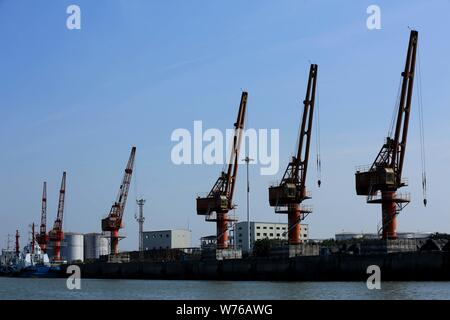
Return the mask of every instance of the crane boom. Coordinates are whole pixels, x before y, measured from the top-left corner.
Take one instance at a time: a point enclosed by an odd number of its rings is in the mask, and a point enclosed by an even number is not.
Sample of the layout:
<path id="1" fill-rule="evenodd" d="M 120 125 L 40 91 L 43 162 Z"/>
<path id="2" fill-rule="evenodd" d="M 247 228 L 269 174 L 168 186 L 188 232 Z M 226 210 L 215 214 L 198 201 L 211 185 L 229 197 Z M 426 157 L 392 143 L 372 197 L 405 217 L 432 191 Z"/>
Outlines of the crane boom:
<path id="1" fill-rule="evenodd" d="M 269 200 L 270 206 L 275 207 L 275 213 L 287 213 L 289 222 L 288 238 L 290 244 L 298 244 L 301 242 L 300 237 L 300 223 L 308 214 L 312 212 L 310 208 L 300 208 L 300 203 L 309 198 L 306 191 L 306 181 L 309 159 L 315 101 L 318 68 L 318 64 L 311 64 L 310 67 L 308 80 L 305 97 L 303 104 L 303 112 L 299 132 L 298 142 L 296 155 L 290 161 L 279 184 L 269 188 Z"/>
<path id="2" fill-rule="evenodd" d="M 40 230 L 39 234 L 36 235 L 36 239 L 41 249 L 44 253 L 46 252 L 46 248 L 49 240 L 49 235 L 48 237 L 46 229 L 47 217 L 46 219 L 47 211 L 47 186 L 45 181 L 43 184 L 42 200 L 41 213 L 41 219 Z"/>
<path id="3" fill-rule="evenodd" d="M 66 172 L 63 172 L 60 190 L 59 194 L 58 207 L 57 215 L 52 229 L 48 235 L 49 240 L 53 242 L 54 252 L 54 258 L 53 256 L 54 261 L 61 261 L 61 242 L 64 238 L 64 234 L 62 226 L 63 226 L 63 217 L 65 200 L 66 188 Z"/>
<path id="4" fill-rule="evenodd" d="M 394 138 L 394 150 L 392 158 L 391 167 L 397 167 L 397 181 L 401 182 L 402 172 L 406 150 L 406 146 L 408 131 L 411 106 L 414 80 L 416 56 L 418 37 L 418 32 L 412 29 L 410 36 L 404 72 L 402 72 L 402 86 L 401 95 L 397 118 L 396 128 Z"/>
<path id="5" fill-rule="evenodd" d="M 66 181 L 66 172 L 63 172 L 63 176 L 62 178 L 59 196 L 57 216 L 54 223 L 53 228 L 54 231 L 62 231 L 63 218 L 64 210 L 65 199 Z"/>

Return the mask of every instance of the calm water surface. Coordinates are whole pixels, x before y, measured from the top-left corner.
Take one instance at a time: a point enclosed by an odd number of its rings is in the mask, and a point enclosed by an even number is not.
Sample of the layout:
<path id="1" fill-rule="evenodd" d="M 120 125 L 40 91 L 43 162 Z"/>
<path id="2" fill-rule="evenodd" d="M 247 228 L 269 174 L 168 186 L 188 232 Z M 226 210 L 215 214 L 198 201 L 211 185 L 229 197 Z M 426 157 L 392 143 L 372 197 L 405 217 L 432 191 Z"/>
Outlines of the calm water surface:
<path id="1" fill-rule="evenodd" d="M 364 282 L 289 282 L 219 281 L 176 281 L 154 280 L 100 280 L 88 279 L 82 280 L 81 290 L 67 290 L 65 279 L 30 279 L 0 278 L 0 299 L 169 299 L 173 300 L 184 299 L 446 299 L 450 299 L 450 282 L 383 282 L 381 290 L 368 290 Z"/>

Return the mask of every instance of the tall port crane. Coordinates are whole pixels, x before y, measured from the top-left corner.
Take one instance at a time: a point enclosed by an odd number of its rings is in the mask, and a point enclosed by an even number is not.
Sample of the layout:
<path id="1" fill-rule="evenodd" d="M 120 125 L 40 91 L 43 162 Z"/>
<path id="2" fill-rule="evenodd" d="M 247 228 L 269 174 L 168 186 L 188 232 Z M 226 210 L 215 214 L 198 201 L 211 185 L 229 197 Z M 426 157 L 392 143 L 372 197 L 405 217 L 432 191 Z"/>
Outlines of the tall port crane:
<path id="1" fill-rule="evenodd" d="M 382 234 L 382 239 L 397 239 L 396 227 L 397 225 L 396 218 L 398 214 L 410 201 L 409 195 L 401 195 L 396 193 L 396 190 L 407 185 L 407 181 L 402 179 L 402 172 L 406 150 L 407 137 L 411 106 L 415 70 L 416 54 L 418 42 L 418 31 L 411 30 L 404 71 L 401 73 L 402 79 L 401 92 L 396 119 L 395 132 L 393 136 L 388 136 L 386 140 L 372 165 L 367 169 L 362 168 L 358 169 L 355 175 L 356 181 L 356 194 L 367 196 L 367 203 L 374 203 L 381 204 L 382 208 L 382 226 L 378 231 Z"/>
<path id="2" fill-rule="evenodd" d="M 41 214 L 41 221 L 39 234 L 36 235 L 36 240 L 40 247 L 43 252 L 46 253 L 47 246 L 49 239 L 49 237 L 46 231 L 46 225 L 47 203 L 47 199 L 46 182 L 44 182 L 43 185 L 42 201 Z"/>
<path id="3" fill-rule="evenodd" d="M 54 254 L 53 261 L 61 261 L 61 242 L 64 238 L 63 227 L 63 219 L 65 199 L 66 187 L 66 172 L 63 172 L 59 196 L 58 205 L 58 209 L 57 214 L 52 230 L 49 231 L 49 239 L 52 243 L 54 248 Z"/>
<path id="4" fill-rule="evenodd" d="M 311 208 L 300 204 L 305 200 L 312 198 L 306 190 L 306 181 L 309 157 L 311 136 L 312 132 L 314 108 L 318 68 L 317 64 L 311 64 L 309 74 L 305 99 L 303 102 L 304 107 L 299 134 L 297 150 L 297 154 L 293 156 L 285 171 L 281 182 L 277 185 L 269 187 L 269 202 L 270 206 L 275 207 L 275 213 L 288 214 L 288 240 L 290 245 L 296 245 L 301 243 L 301 221 L 305 219 L 308 214 L 312 212 Z"/>
<path id="5" fill-rule="evenodd" d="M 137 147 L 132 147 L 128 162 L 126 167 L 120 188 L 116 200 L 112 206 L 108 216 L 101 221 L 102 229 L 104 231 L 109 231 L 111 234 L 111 239 L 110 243 L 111 253 L 116 255 L 119 253 L 118 249 L 119 235 L 119 229 L 123 228 L 123 222 L 122 220 L 124 212 L 129 189 L 133 170 L 136 148 Z"/>
<path id="6" fill-rule="evenodd" d="M 227 171 L 222 171 L 219 177 L 206 197 L 197 197 L 196 202 L 197 215 L 205 215 L 205 220 L 209 222 L 216 222 L 217 242 L 217 249 L 227 249 L 229 245 L 228 240 L 228 224 L 235 220 L 228 216 L 229 210 L 234 209 L 233 198 L 237 175 L 239 155 L 241 142 L 244 128 L 244 124 L 248 93 L 242 92 L 238 115 L 234 128 L 234 134 L 232 142 L 232 146 Z"/>

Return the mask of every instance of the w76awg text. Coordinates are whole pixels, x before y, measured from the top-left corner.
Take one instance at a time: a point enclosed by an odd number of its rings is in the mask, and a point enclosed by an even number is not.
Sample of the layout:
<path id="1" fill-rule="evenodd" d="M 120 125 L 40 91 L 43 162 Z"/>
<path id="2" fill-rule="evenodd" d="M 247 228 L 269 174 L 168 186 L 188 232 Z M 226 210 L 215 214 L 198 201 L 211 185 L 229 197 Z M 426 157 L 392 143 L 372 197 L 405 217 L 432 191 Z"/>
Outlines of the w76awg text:
<path id="1" fill-rule="evenodd" d="M 218 312 L 222 315 L 272 315 L 272 305 L 239 305 L 235 304 L 225 305 L 219 305 L 219 309 L 215 309 L 211 307 L 201 306 L 196 306 L 192 307 L 185 304 L 182 306 L 177 307 L 176 315 L 203 315 L 204 319 L 211 313 L 218 313 Z"/>

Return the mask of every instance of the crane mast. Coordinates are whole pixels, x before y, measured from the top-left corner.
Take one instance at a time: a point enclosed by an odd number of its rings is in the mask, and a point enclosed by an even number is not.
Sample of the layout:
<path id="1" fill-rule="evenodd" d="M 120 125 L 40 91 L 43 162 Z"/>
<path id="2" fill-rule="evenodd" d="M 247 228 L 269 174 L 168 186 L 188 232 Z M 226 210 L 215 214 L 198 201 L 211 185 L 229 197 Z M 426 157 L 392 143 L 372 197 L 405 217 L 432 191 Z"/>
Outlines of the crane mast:
<path id="1" fill-rule="evenodd" d="M 383 239 L 397 239 L 396 225 L 397 227 L 396 217 L 401 210 L 410 202 L 408 195 L 397 195 L 396 190 L 408 184 L 402 178 L 402 173 L 405 156 L 414 81 L 415 68 L 417 47 L 418 43 L 418 31 L 412 30 L 410 35 L 404 71 L 401 73 L 402 79 L 401 92 L 396 119 L 395 132 L 393 137 L 387 137 L 386 140 L 376 158 L 368 170 L 360 169 L 355 173 L 357 195 L 363 195 L 367 196 L 367 203 L 376 203 L 382 205 L 382 227 L 378 230 Z"/>
<path id="2" fill-rule="evenodd" d="M 120 252 L 118 251 L 119 233 L 119 229 L 123 228 L 123 222 L 122 220 L 124 212 L 130 186 L 134 163 L 136 147 L 132 147 L 132 149 L 129 158 L 119 190 L 116 200 L 112 206 L 108 216 L 102 220 L 102 230 L 111 232 L 111 241 L 110 243 L 111 253 L 116 255 Z"/>
<path id="3" fill-rule="evenodd" d="M 44 253 L 46 253 L 47 245 L 49 240 L 49 236 L 47 234 L 46 228 L 46 224 L 47 218 L 46 220 L 47 208 L 47 199 L 46 182 L 44 182 L 43 185 L 42 201 L 41 214 L 41 222 L 40 227 L 39 234 L 36 235 L 36 239 L 41 249 Z"/>
<path id="4" fill-rule="evenodd" d="M 305 98 L 303 102 L 304 106 L 298 141 L 297 152 L 295 156 L 293 156 L 286 169 L 279 185 L 269 187 L 269 202 L 270 206 L 275 207 L 275 213 L 283 213 L 288 215 L 288 236 L 289 244 L 296 245 L 301 243 L 301 228 L 300 224 L 312 210 L 308 207 L 299 205 L 305 200 L 311 198 L 306 191 L 306 180 L 309 158 L 313 121 L 318 68 L 317 64 L 311 64 L 309 74 Z"/>
<path id="5" fill-rule="evenodd" d="M 216 222 L 217 244 L 217 249 L 228 249 L 228 223 L 235 220 L 227 216 L 228 212 L 235 207 L 233 203 L 233 196 L 235 188 L 238 168 L 239 155 L 244 126 L 248 92 L 242 92 L 237 119 L 234 125 L 234 133 L 230 158 L 226 172 L 222 171 L 219 177 L 206 197 L 197 197 L 196 201 L 197 215 L 205 215 L 205 220 L 209 222 Z"/>
<path id="6" fill-rule="evenodd" d="M 63 219 L 65 199 L 66 189 L 66 172 L 63 172 L 59 196 L 57 216 L 54 222 L 53 228 L 49 233 L 49 238 L 52 243 L 53 241 L 54 251 L 54 258 L 53 256 L 54 261 L 61 261 L 61 242 L 64 238 L 63 227 L 62 229 L 63 223 Z"/>

